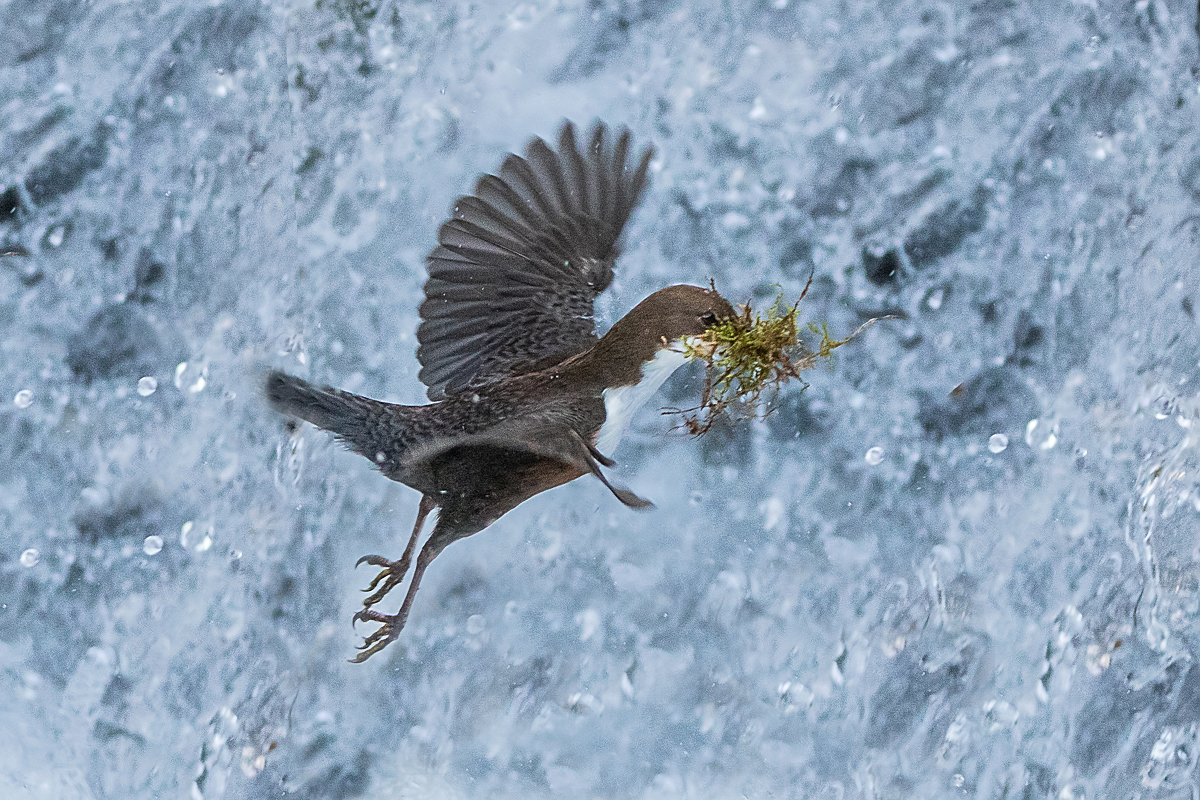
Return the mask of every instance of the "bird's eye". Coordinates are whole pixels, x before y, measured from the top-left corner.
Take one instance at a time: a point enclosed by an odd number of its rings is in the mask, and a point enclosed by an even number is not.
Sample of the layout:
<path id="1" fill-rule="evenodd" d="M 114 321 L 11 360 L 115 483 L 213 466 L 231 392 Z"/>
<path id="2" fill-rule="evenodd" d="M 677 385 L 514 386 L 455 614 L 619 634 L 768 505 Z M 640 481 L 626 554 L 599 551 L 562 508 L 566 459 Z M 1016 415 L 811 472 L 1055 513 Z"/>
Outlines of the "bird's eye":
<path id="1" fill-rule="evenodd" d="M 705 311 L 700 316 L 700 320 L 707 326 L 711 326 L 717 324 L 717 318 L 714 312 L 710 311 Z"/>

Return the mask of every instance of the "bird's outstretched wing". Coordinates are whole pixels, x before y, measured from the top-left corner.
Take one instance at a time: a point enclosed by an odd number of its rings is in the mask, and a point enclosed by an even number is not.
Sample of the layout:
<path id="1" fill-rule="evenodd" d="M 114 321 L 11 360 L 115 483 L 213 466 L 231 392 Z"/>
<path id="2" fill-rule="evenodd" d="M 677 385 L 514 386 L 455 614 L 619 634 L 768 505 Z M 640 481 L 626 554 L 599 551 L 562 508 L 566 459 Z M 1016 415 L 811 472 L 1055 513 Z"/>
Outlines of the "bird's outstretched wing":
<path id="1" fill-rule="evenodd" d="M 472 386 L 550 366 L 594 345 L 593 301 L 611 282 L 619 237 L 645 186 L 652 149 L 646 148 L 634 164 L 629 164 L 631 134 L 623 129 L 612 143 L 605 125 L 596 123 L 582 152 L 577 145 L 574 125 L 566 121 L 560 131 L 557 152 L 539 138 L 529 144 L 523 158 L 510 153 L 497 175 L 482 176 L 473 195 L 457 200 L 452 217 L 440 228 L 437 247 L 428 255 L 429 275 L 420 312 L 417 355 L 430 399 L 439 399 Z"/>

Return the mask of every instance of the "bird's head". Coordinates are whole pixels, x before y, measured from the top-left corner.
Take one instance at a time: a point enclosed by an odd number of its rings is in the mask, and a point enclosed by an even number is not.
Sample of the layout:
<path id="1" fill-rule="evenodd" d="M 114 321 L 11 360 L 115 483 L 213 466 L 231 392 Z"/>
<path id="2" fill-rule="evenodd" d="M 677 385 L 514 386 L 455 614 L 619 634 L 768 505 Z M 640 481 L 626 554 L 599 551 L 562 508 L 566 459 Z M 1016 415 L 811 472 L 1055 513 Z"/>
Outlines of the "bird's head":
<path id="1" fill-rule="evenodd" d="M 637 339 L 653 343 L 652 351 L 661 349 L 663 341 L 673 344 L 685 338 L 702 335 L 708 328 L 737 315 L 729 302 L 713 289 L 687 285 L 674 285 L 657 291 L 647 297 L 613 326 L 605 338 L 616 334 L 624 339 Z"/>
<path id="2" fill-rule="evenodd" d="M 685 339 L 700 336 L 709 328 L 735 316 L 736 312 L 729 302 L 713 289 L 687 285 L 675 285 L 654 292 L 614 324 L 596 347 L 597 355 L 603 354 L 606 360 L 622 369 L 640 369 L 642 364 L 652 360 L 658 352 L 664 349 L 682 350 Z"/>

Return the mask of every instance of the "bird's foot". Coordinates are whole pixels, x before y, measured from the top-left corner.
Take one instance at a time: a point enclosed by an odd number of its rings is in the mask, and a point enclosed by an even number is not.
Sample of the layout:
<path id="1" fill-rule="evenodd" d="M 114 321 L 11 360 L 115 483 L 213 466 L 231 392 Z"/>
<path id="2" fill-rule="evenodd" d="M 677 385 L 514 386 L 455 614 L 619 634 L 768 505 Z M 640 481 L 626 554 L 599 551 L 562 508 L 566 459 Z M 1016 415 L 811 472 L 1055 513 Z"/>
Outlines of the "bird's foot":
<path id="1" fill-rule="evenodd" d="M 365 563 L 382 568 L 363 591 L 373 593 L 363 600 L 364 610 L 368 609 L 379 602 L 393 589 L 402 582 L 408 570 L 412 554 L 407 553 L 398 561 L 390 561 L 379 555 L 366 555 L 359 559 L 355 566 Z"/>
<path id="2" fill-rule="evenodd" d="M 405 619 L 401 614 L 387 615 L 374 611 L 368 608 L 364 608 L 356 613 L 352 619 L 352 624 L 362 621 L 380 623 L 381 627 L 367 636 L 362 644 L 358 646 L 359 652 L 354 658 L 350 659 L 351 663 L 362 663 L 375 654 L 379 652 L 396 639 L 404 627 Z"/>

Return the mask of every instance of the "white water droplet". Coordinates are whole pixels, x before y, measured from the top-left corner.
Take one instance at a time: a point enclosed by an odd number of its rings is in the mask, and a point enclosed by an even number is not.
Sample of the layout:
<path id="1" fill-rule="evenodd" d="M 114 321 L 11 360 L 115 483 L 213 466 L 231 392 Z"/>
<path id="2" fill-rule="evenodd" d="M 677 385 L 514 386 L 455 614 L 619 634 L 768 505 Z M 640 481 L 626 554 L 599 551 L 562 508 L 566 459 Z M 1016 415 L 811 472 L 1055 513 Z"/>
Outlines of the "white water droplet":
<path id="1" fill-rule="evenodd" d="M 22 409 L 27 408 L 32 405 L 33 399 L 33 395 L 32 390 L 24 389 L 17 392 L 13 401 L 16 406 Z"/>
<path id="2" fill-rule="evenodd" d="M 1050 422 L 1042 422 L 1037 419 L 1032 419 L 1026 426 L 1025 441 L 1030 447 L 1045 450 L 1052 449 L 1058 442 L 1057 432 L 1058 424 Z"/>
<path id="3" fill-rule="evenodd" d="M 883 462 L 884 454 L 884 449 L 880 446 L 872 446 L 865 454 L 864 459 L 868 465 L 875 466 Z"/>
<path id="4" fill-rule="evenodd" d="M 762 509 L 764 516 L 764 530 L 769 531 L 773 530 L 777 527 L 784 521 L 786 513 L 786 507 L 782 499 L 778 497 L 771 497 L 763 504 Z"/>
<path id="5" fill-rule="evenodd" d="M 188 521 L 181 527 L 180 543 L 186 549 L 190 549 L 197 553 L 201 553 L 210 549 L 213 543 L 212 535 L 214 530 L 210 524 L 207 529 L 202 531 L 196 528 L 192 521 Z"/>
<path id="6" fill-rule="evenodd" d="M 991 435 L 988 441 L 988 449 L 991 453 L 996 454 L 1000 453 L 1007 449 L 1009 442 L 1007 435 L 999 433 Z"/>
<path id="7" fill-rule="evenodd" d="M 466 625 L 467 632 L 472 635 L 476 635 L 482 632 L 486 626 L 486 620 L 482 615 L 474 614 L 468 618 Z"/>
<path id="8" fill-rule="evenodd" d="M 193 394 L 199 393 L 206 388 L 208 369 L 206 364 L 185 361 L 176 366 L 174 377 L 174 383 L 177 388 Z"/>
<path id="9" fill-rule="evenodd" d="M 585 642 L 592 638 L 600 628 L 602 623 L 602 619 L 600 615 L 596 610 L 590 608 L 575 617 L 575 621 L 580 625 L 580 640 Z"/>
<path id="10" fill-rule="evenodd" d="M 157 379 L 152 376 L 146 376 L 139 379 L 137 386 L 137 392 L 140 396 L 145 397 L 152 395 L 156 391 L 158 384 Z"/>
<path id="11" fill-rule="evenodd" d="M 146 537 L 143 544 L 143 552 L 147 555 L 151 556 L 160 552 L 163 548 L 163 541 L 162 537 L 153 534 Z"/>
<path id="12" fill-rule="evenodd" d="M 194 526 L 194 522 L 189 520 L 182 525 L 180 535 L 180 545 L 186 549 L 189 549 L 194 542 L 194 538 L 192 533 Z"/>
<path id="13" fill-rule="evenodd" d="M 22 566 L 27 568 L 35 566 L 40 561 L 40 552 L 35 548 L 30 548 L 23 551 L 19 558 L 19 562 Z"/>

